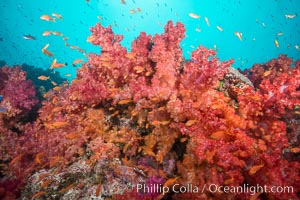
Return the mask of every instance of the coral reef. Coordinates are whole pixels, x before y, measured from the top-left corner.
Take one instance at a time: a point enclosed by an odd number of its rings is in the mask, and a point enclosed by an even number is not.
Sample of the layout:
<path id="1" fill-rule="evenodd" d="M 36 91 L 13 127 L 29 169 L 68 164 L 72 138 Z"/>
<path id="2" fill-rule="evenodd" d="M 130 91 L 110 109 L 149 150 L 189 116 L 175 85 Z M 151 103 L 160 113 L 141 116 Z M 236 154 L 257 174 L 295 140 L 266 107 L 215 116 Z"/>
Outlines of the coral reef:
<path id="1" fill-rule="evenodd" d="M 7 178 L 11 176 L 5 173 L 9 171 L 9 167 L 8 163 L 19 153 L 16 150 L 21 144 L 19 140 L 21 136 L 23 124 L 31 120 L 30 119 L 32 114 L 38 104 L 38 100 L 36 97 L 35 87 L 30 80 L 26 80 L 26 72 L 22 71 L 20 66 L 11 67 L 5 66 L 0 67 L 0 92 L 1 98 L 0 105 L 1 109 L 0 116 L 0 152 L 1 156 L 0 163 L 1 164 L 0 171 L 1 175 L 6 174 L 6 178 L 1 178 L 0 187 L 0 198 L 4 192 L 8 199 L 13 199 L 15 195 L 20 195 L 19 186 L 23 184 L 19 178 Z"/>
<path id="2" fill-rule="evenodd" d="M 55 86 L 58 85 L 65 83 L 63 82 L 67 82 L 67 78 L 62 78 L 59 72 L 51 70 L 52 69 L 44 69 L 28 65 L 24 63 L 23 65 L 22 63 L 21 69 L 26 72 L 27 76 L 26 75 L 27 80 L 31 80 L 32 82 L 36 87 L 36 93 L 39 100 L 44 100 L 43 95 Z M 49 79 L 47 80 L 39 80 L 38 76 L 42 76 L 49 77 Z"/>
<path id="3" fill-rule="evenodd" d="M 201 46 L 191 53 L 191 60 L 184 60 L 180 46 L 185 30 L 183 24 L 169 21 L 163 34 L 153 36 L 143 33 L 133 42 L 130 53 L 120 44 L 122 36 L 113 34 L 111 27 L 103 27 L 100 23 L 91 29 L 90 42 L 101 47 L 101 54 L 90 54 L 89 59 L 78 71 L 76 79 L 70 84 L 61 84 L 46 93 L 36 121 L 20 125 L 18 134 L 13 129 L 6 132 L 8 144 L 14 146 L 6 159 L 1 161 L 5 166 L 2 170 L 2 181 L 7 184 L 0 184 L 0 197 L 9 199 L 11 194 L 24 199 L 136 199 L 293 199 L 299 198 L 300 179 L 299 172 L 299 107 L 300 71 L 298 62 L 292 67 L 293 61 L 283 55 L 264 65 L 263 69 L 258 65 L 244 72 L 245 76 L 230 67 L 234 60 L 221 62 L 216 56 L 216 52 Z M 211 184 L 231 187 L 260 185 L 269 188 L 273 186 L 292 186 L 295 191 L 288 193 L 255 191 L 255 195 L 249 192 L 242 193 L 211 192 L 207 186 Z M 200 187 L 204 190 L 190 192 L 179 192 L 181 187 L 190 187 Z M 160 191 L 166 187 L 175 189 L 165 193 Z M 15 192 L 9 185 L 19 189 Z M 141 184 L 146 190 L 139 190 Z M 2 121 L 1 128 L 6 123 Z M 151 190 L 152 185 L 157 189 Z"/>

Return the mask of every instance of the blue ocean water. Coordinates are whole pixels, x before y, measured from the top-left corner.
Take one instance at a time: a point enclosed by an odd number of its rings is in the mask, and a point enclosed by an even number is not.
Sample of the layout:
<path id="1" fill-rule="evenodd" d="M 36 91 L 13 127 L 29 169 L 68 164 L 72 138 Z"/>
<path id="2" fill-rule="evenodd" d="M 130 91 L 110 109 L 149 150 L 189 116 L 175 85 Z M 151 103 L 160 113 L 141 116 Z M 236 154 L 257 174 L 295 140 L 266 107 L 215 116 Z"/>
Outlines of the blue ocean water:
<path id="1" fill-rule="evenodd" d="M 115 33 L 124 35 L 123 45 L 130 49 L 131 42 L 142 32 L 149 34 L 162 33 L 164 26 L 168 20 L 179 21 L 185 25 L 186 31 L 186 37 L 181 43 L 185 56 L 188 60 L 191 51 L 200 44 L 209 48 L 216 48 L 217 56 L 222 60 L 235 59 L 235 68 L 249 68 L 255 63 L 262 63 L 276 57 L 280 54 L 286 54 L 295 60 L 300 59 L 300 25 L 300 0 L 188 0 L 184 1 L 180 0 L 92 0 L 88 1 L 84 0 L 12 0 L 8 1 L 0 0 L 0 18 L 1 22 L 0 37 L 0 60 L 4 60 L 9 65 L 17 65 L 23 63 L 45 69 L 49 68 L 53 59 L 43 54 L 41 50 L 45 45 L 49 43 L 48 49 L 60 63 L 69 63 L 65 68 L 54 69 L 63 75 L 69 73 L 73 76 L 66 78 L 71 79 L 75 77 L 76 69 L 71 63 L 76 59 L 87 60 L 83 54 L 67 46 L 61 36 L 42 36 L 43 31 L 58 31 L 68 38 L 69 45 L 74 45 L 83 49 L 87 52 L 94 52 L 99 53 L 100 49 L 87 42 L 86 38 L 90 35 L 89 28 L 100 22 L 106 26 L 111 25 Z M 62 14 L 63 20 L 57 19 L 55 23 L 39 19 L 43 15 L 50 15 L 54 13 Z M 24 34 L 34 36 L 37 40 L 27 40 L 23 38 Z M 236 36 L 235 32 L 242 33 L 242 41 Z M 196 14 L 200 18 L 190 17 L 190 13 Z M 279 46 L 274 45 L 276 39 Z"/>

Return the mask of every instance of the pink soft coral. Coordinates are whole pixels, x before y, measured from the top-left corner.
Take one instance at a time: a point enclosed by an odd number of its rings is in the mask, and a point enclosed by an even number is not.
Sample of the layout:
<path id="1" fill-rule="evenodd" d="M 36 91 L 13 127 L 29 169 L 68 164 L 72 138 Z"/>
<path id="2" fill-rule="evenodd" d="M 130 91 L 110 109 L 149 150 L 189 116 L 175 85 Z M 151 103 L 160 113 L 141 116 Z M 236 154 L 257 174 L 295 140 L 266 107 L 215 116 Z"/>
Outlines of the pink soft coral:
<path id="1" fill-rule="evenodd" d="M 11 116 L 15 116 L 21 114 L 26 114 L 26 112 L 30 111 L 33 107 L 37 105 L 38 101 L 36 98 L 35 88 L 30 80 L 26 80 L 26 72 L 22 71 L 20 66 L 15 67 L 11 67 L 5 66 L 0 68 L 1 85 L 0 90 L 0 94 L 3 95 L 3 100 L 1 104 L 6 110 L 6 115 Z"/>

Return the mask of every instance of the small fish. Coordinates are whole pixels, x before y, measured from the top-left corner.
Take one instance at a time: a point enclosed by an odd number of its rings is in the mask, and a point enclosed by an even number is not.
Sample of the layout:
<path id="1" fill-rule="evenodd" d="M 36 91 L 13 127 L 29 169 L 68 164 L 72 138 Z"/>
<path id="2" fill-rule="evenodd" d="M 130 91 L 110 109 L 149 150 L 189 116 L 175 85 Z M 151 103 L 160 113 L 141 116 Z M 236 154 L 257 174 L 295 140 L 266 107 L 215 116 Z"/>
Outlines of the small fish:
<path id="1" fill-rule="evenodd" d="M 43 47 L 43 49 L 47 49 L 49 47 L 49 43 L 47 44 Z"/>
<path id="2" fill-rule="evenodd" d="M 223 32 L 223 30 L 220 26 L 216 26 L 216 27 L 219 31 Z"/>
<path id="3" fill-rule="evenodd" d="M 50 185 L 52 182 L 52 180 L 50 179 L 45 180 L 43 183 L 42 183 L 40 187 L 41 189 L 46 187 Z"/>
<path id="4" fill-rule="evenodd" d="M 88 36 L 86 41 L 88 42 L 92 42 L 97 38 L 93 35 L 89 35 L 91 36 Z"/>
<path id="5" fill-rule="evenodd" d="M 53 81 L 51 81 L 51 83 L 53 86 L 57 86 L 57 83 Z"/>
<path id="6" fill-rule="evenodd" d="M 66 126 L 70 123 L 63 121 L 58 121 L 56 122 L 55 122 L 49 125 L 48 128 L 52 129 L 61 128 Z"/>
<path id="7" fill-rule="evenodd" d="M 141 8 L 138 7 L 138 8 L 135 9 L 139 12 L 142 12 Z"/>
<path id="8" fill-rule="evenodd" d="M 39 80 L 43 80 L 43 81 L 51 79 L 49 78 L 51 77 L 42 75 L 38 77 Z"/>
<path id="9" fill-rule="evenodd" d="M 184 124 L 189 127 L 190 126 L 191 126 L 197 122 L 197 120 L 189 120 Z"/>
<path id="10" fill-rule="evenodd" d="M 36 38 L 34 36 L 30 35 L 23 35 L 23 38 L 27 40 L 36 40 Z"/>
<path id="11" fill-rule="evenodd" d="M 43 15 L 39 18 L 42 20 L 55 22 L 56 20 L 57 19 L 50 17 L 52 16 L 47 15 Z"/>
<path id="12" fill-rule="evenodd" d="M 52 13 L 52 17 L 53 16 L 61 20 L 63 19 L 62 16 L 62 15 L 56 13 Z"/>
<path id="13" fill-rule="evenodd" d="M 122 105 L 127 104 L 132 102 L 132 100 L 130 99 L 123 99 L 125 100 L 121 100 L 117 103 L 120 105 Z"/>
<path id="14" fill-rule="evenodd" d="M 234 33 L 238 38 L 241 42 L 242 40 L 242 33 L 240 32 L 234 32 Z"/>
<path id="15" fill-rule="evenodd" d="M 49 51 L 46 49 L 49 47 L 49 43 L 47 44 L 42 48 L 42 52 L 47 55 L 51 57 L 54 55 Z"/>
<path id="16" fill-rule="evenodd" d="M 169 121 L 161 121 L 155 120 L 154 122 L 153 120 L 151 124 L 154 126 L 164 125 L 162 126 L 167 125 L 171 122 Z"/>
<path id="17" fill-rule="evenodd" d="M 55 91 L 60 91 L 62 88 L 62 86 L 57 86 L 52 89 Z"/>
<path id="18" fill-rule="evenodd" d="M 70 74 L 65 74 L 66 77 L 70 77 L 72 75 Z"/>
<path id="19" fill-rule="evenodd" d="M 13 165 L 21 160 L 23 156 L 23 154 L 18 154 L 17 156 L 13 158 L 9 164 L 10 166 L 14 166 Z"/>
<path id="20" fill-rule="evenodd" d="M 186 142 L 188 139 L 189 138 L 184 137 L 186 138 L 181 138 L 180 141 L 182 143 Z"/>
<path id="21" fill-rule="evenodd" d="M 72 49 L 78 49 L 79 47 L 74 45 L 69 47 Z"/>
<path id="22" fill-rule="evenodd" d="M 205 19 L 207 26 L 211 26 L 210 25 L 209 21 L 207 17 L 205 17 Z"/>
<path id="23" fill-rule="evenodd" d="M 96 189 L 96 193 L 95 194 L 97 198 L 100 194 L 102 186 L 101 182 L 100 185 L 99 183 Z"/>
<path id="24" fill-rule="evenodd" d="M 144 67 L 140 66 L 135 66 L 134 69 L 136 72 L 136 73 L 140 73 L 144 71 Z"/>
<path id="25" fill-rule="evenodd" d="M 285 17 L 287 19 L 292 19 L 296 17 L 298 15 L 294 14 L 286 14 Z"/>
<path id="26" fill-rule="evenodd" d="M 198 32 L 201 32 L 201 29 L 197 27 L 195 30 Z"/>
<path id="27" fill-rule="evenodd" d="M 74 66 L 84 61 L 81 59 L 77 59 L 73 61 L 72 66 Z"/>
<path id="28" fill-rule="evenodd" d="M 278 36 L 282 36 L 284 34 L 282 32 L 278 32 L 277 35 Z"/>
<path id="29" fill-rule="evenodd" d="M 189 13 L 189 15 L 191 18 L 198 19 L 200 18 L 200 16 L 194 13 Z"/>
<path id="30" fill-rule="evenodd" d="M 234 178 L 232 177 L 230 178 L 225 180 L 224 183 L 226 185 L 227 185 L 231 184 L 234 180 Z"/>
<path id="31" fill-rule="evenodd" d="M 41 164 L 42 163 L 41 159 L 44 154 L 45 153 L 41 152 L 39 153 L 35 156 L 35 160 L 36 164 Z"/>
<path id="32" fill-rule="evenodd" d="M 44 31 L 42 35 L 44 36 L 48 36 L 52 34 L 52 31 Z"/>
<path id="33" fill-rule="evenodd" d="M 275 45 L 278 49 L 280 46 L 278 40 L 275 39 L 274 42 Z"/>
<path id="34" fill-rule="evenodd" d="M 135 14 L 136 13 L 134 9 L 130 9 L 130 13 L 133 14 Z"/>
<path id="35" fill-rule="evenodd" d="M 121 0 L 119 1 L 123 4 L 126 4 L 125 0 Z"/>
<path id="36" fill-rule="evenodd" d="M 51 69 L 56 68 L 60 68 L 66 66 L 65 64 L 61 63 L 57 63 L 57 59 L 55 58 L 52 62 L 50 68 Z"/>
<path id="37" fill-rule="evenodd" d="M 224 131 L 218 131 L 213 133 L 210 135 L 210 139 L 211 138 L 215 140 L 218 140 L 222 138 L 224 135 Z"/>
<path id="38" fill-rule="evenodd" d="M 291 149 L 291 152 L 294 153 L 299 153 L 300 151 L 300 147 L 295 147 Z"/>
<path id="39" fill-rule="evenodd" d="M 64 37 L 63 39 L 64 41 L 68 40 L 68 37 Z"/>
<path id="40" fill-rule="evenodd" d="M 259 164 L 261 165 L 256 165 L 252 167 L 249 171 L 249 175 L 253 175 L 262 168 L 264 167 L 264 164 Z"/>
<path id="41" fill-rule="evenodd" d="M 267 70 L 269 71 L 265 71 L 263 74 L 263 77 L 266 77 L 271 74 L 272 70 Z"/>
<path id="42" fill-rule="evenodd" d="M 32 197 L 32 199 L 35 199 L 40 197 L 46 194 L 46 192 L 42 191 L 35 193 Z"/>
<path id="43" fill-rule="evenodd" d="M 47 55 L 51 57 L 54 55 L 49 51 L 46 49 L 42 49 L 42 52 Z"/>
<path id="44" fill-rule="evenodd" d="M 59 36 L 63 36 L 63 34 L 59 32 L 55 31 L 51 33 L 53 33 L 53 35 Z"/>
<path id="45" fill-rule="evenodd" d="M 59 193 L 65 193 L 77 185 L 74 183 L 60 190 Z"/>
<path id="46" fill-rule="evenodd" d="M 80 134 L 78 133 L 68 133 L 70 134 L 66 134 L 65 137 L 68 139 L 74 139 L 80 137 Z"/>
<path id="47" fill-rule="evenodd" d="M 296 50 L 300 50 L 300 49 L 299 45 L 296 45 L 294 46 Z"/>
<path id="48" fill-rule="evenodd" d="M 57 165 L 61 160 L 61 158 L 57 156 L 55 157 L 51 157 L 50 160 L 49 167 L 51 168 Z"/>

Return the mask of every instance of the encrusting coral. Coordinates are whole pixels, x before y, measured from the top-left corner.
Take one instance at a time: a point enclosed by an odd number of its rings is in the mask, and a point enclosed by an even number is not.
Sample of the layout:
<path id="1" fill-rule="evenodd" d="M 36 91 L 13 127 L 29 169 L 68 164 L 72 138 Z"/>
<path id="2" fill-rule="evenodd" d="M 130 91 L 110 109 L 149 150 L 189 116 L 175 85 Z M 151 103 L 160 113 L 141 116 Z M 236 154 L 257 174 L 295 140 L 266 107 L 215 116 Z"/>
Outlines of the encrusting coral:
<path id="1" fill-rule="evenodd" d="M 103 27 L 100 23 L 91 29 L 92 34 L 89 38 L 92 43 L 101 47 L 101 54 L 89 54 L 89 60 L 78 70 L 76 79 L 69 86 L 66 84 L 57 86 L 47 93 L 36 121 L 21 125 L 17 136 L 14 130 L 9 130 L 5 135 L 15 135 L 13 142 L 14 148 L 9 158 L 0 160 L 6 166 L 2 170 L 4 186 L 0 184 L 0 196 L 7 199 L 9 195 L 26 199 L 34 198 L 47 199 L 87 199 L 91 198 L 132 199 L 255 199 L 299 199 L 300 178 L 299 173 L 299 141 L 300 73 L 299 62 L 292 68 L 292 61 L 282 55 L 277 59 L 266 65 L 269 71 L 263 71 L 256 65 L 250 70 L 243 72 L 249 79 L 229 68 L 234 60 L 222 62 L 216 57 L 216 52 L 200 46 L 192 53 L 190 60 L 184 60 L 180 46 L 185 30 L 181 23 L 174 24 L 169 20 L 163 34 L 153 36 L 143 33 L 133 42 L 130 53 L 120 43 L 122 36 L 113 34 L 111 27 Z M 271 193 L 258 191 L 254 196 L 250 192 L 240 193 L 211 192 L 208 188 L 197 192 L 171 192 L 167 193 L 138 191 L 138 184 L 153 185 L 175 188 L 191 184 L 200 187 L 211 184 L 223 186 L 264 185 L 269 188 L 273 186 L 293 186 L 293 193 Z M 19 191 L 10 190 L 9 184 L 18 185 Z M 2 120 L 1 129 L 7 123 Z"/>

